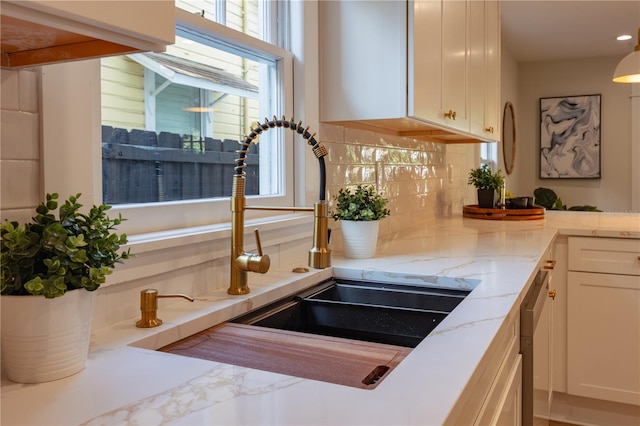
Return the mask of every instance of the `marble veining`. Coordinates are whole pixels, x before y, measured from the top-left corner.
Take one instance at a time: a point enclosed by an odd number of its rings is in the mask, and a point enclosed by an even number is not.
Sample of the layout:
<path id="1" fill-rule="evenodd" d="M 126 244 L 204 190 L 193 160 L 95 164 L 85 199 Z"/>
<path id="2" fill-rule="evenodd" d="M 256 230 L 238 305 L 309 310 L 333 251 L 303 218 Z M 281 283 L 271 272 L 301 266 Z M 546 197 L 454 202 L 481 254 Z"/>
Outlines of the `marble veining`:
<path id="1" fill-rule="evenodd" d="M 259 380 L 249 380 L 247 376 L 260 376 L 260 371 L 248 369 L 240 369 L 234 366 L 219 364 L 210 370 L 184 384 L 156 394 L 120 408 L 93 418 L 81 425 L 123 424 L 130 425 L 149 425 L 169 423 L 204 409 L 208 409 L 225 401 L 244 396 L 251 396 L 260 395 L 291 386 L 302 381 L 303 379 L 285 376 L 274 382 L 263 382 Z"/>
<path id="2" fill-rule="evenodd" d="M 494 341 L 504 335 L 506 323 L 516 316 L 521 302 L 543 260 L 542 256 L 558 234 L 611 236 L 640 238 L 640 215 L 614 216 L 594 213 L 548 212 L 543 223 L 513 223 L 467 219 L 460 216 L 440 220 L 433 226 L 396 234 L 384 243 L 374 259 L 353 260 L 342 258 L 337 251 L 330 269 L 299 274 L 277 269 L 261 276 L 252 276 L 252 293 L 244 296 L 225 296 L 222 291 L 198 296 L 194 304 L 174 304 L 163 309 L 164 324 L 156 329 L 137 329 L 132 319 L 94 330 L 87 367 L 80 373 L 59 381 L 28 386 L 12 383 L 2 377 L 2 425 L 77 424 L 188 424 L 192 425 L 235 424 L 268 424 L 289 425 L 316 424 L 372 425 L 447 424 L 464 409 L 476 373 L 487 367 L 487 352 Z M 373 280 L 433 284 L 473 290 L 392 372 L 375 390 L 364 390 L 159 352 L 152 350 L 244 313 L 252 306 L 257 307 L 306 288 L 333 275 L 345 278 L 369 278 Z M 32 408 L 35 399 L 39 402 L 37 411 Z"/>

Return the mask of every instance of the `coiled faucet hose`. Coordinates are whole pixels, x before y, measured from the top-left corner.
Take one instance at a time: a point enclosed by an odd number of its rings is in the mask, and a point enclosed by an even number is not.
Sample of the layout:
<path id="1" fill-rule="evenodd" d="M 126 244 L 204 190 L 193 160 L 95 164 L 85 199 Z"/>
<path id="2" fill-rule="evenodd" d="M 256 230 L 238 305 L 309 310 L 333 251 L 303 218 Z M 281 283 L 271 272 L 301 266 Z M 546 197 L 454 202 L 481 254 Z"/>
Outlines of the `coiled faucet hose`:
<path id="1" fill-rule="evenodd" d="M 303 128 L 301 121 L 294 123 L 293 118 L 287 121 L 284 116 L 280 120 L 275 117 L 270 122 L 266 117 L 264 123 L 257 123 L 257 125 L 250 133 L 241 144 L 241 148 L 235 152 L 239 155 L 235 162 L 234 173 L 238 175 L 244 174 L 246 155 L 251 144 L 256 137 L 265 131 L 271 128 L 280 127 L 288 128 L 302 136 L 312 148 L 319 161 L 320 171 L 320 189 L 319 200 L 324 201 L 326 197 L 326 168 L 324 158 L 327 153 L 326 149 L 320 145 L 315 139 L 315 134 L 309 133 L 308 128 Z"/>

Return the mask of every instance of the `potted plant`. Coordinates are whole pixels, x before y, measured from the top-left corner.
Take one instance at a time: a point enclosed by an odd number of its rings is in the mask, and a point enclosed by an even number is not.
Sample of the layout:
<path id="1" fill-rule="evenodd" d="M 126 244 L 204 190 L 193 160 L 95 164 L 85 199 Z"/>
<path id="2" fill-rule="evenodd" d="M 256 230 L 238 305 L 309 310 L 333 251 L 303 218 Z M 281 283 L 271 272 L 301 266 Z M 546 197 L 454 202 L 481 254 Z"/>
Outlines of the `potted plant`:
<path id="1" fill-rule="evenodd" d="M 493 208 L 495 204 L 495 192 L 501 188 L 504 184 L 504 177 L 500 169 L 496 172 L 494 174 L 488 164 L 484 164 L 476 169 L 471 169 L 469 173 L 468 184 L 477 187 L 478 207 L 483 208 Z"/>
<path id="2" fill-rule="evenodd" d="M 112 231 L 124 220 L 121 216 L 111 220 L 105 212 L 112 207 L 107 205 L 93 206 L 86 215 L 80 212 L 79 194 L 71 196 L 59 207 L 58 218 L 53 214 L 58 205 L 58 194 L 46 194 L 46 201 L 38 206 L 32 222 L 21 225 L 8 219 L 0 225 L 1 248 L 0 267 L 1 279 L 0 288 L 2 307 L 2 363 L 10 380 L 25 383 L 33 383 L 54 380 L 74 374 L 83 369 L 87 356 L 95 292 L 115 266 L 131 256 L 129 250 L 119 252 L 121 245 L 128 243 L 126 234 L 118 235 Z"/>
<path id="3" fill-rule="evenodd" d="M 331 214 L 335 220 L 340 220 L 344 246 L 344 256 L 350 258 L 369 258 L 375 254 L 380 221 L 391 213 L 386 207 L 388 200 L 378 193 L 373 186 L 358 185 L 353 192 L 342 187 L 334 198 L 337 203 L 336 208 Z"/>
<path id="4" fill-rule="evenodd" d="M 541 187 L 534 189 L 535 204 L 544 207 L 549 210 L 559 210 L 582 211 L 601 212 L 596 206 L 586 205 L 578 205 L 567 208 L 561 199 L 552 189 Z"/>

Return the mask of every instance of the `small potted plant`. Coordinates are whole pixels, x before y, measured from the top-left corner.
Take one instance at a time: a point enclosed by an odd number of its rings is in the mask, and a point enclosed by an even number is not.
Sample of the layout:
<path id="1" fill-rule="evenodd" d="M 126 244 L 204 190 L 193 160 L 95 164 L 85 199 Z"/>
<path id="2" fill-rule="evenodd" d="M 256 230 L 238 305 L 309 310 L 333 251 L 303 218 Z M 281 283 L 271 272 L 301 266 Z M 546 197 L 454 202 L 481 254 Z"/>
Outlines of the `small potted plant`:
<path id="1" fill-rule="evenodd" d="M 335 210 L 331 214 L 334 219 L 341 221 L 341 227 L 344 245 L 344 256 L 350 258 L 369 258 L 375 254 L 380 221 L 391 213 L 386 207 L 388 200 L 375 190 L 373 186 L 358 185 L 353 191 L 342 187 L 334 198 L 337 203 Z"/>
<path id="2" fill-rule="evenodd" d="M 25 383 L 33 383 L 54 380 L 74 374 L 83 368 L 87 357 L 95 292 L 115 266 L 131 256 L 129 250 L 120 252 L 121 245 L 128 243 L 126 234 L 118 235 L 112 231 L 124 220 L 121 216 L 111 220 L 105 212 L 112 207 L 107 205 L 93 206 L 86 215 L 80 212 L 79 194 L 71 196 L 59 207 L 58 218 L 53 214 L 58 205 L 58 194 L 46 194 L 46 201 L 38 206 L 32 222 L 21 225 L 7 220 L 0 225 L 1 249 L 1 281 L 0 288 L 2 307 L 2 363 L 10 380 Z"/>
<path id="3" fill-rule="evenodd" d="M 500 169 L 496 172 L 494 174 L 488 164 L 484 164 L 476 169 L 471 169 L 469 173 L 468 184 L 477 187 L 478 207 L 483 208 L 493 208 L 495 204 L 495 192 L 499 190 L 504 184 L 504 177 Z"/>

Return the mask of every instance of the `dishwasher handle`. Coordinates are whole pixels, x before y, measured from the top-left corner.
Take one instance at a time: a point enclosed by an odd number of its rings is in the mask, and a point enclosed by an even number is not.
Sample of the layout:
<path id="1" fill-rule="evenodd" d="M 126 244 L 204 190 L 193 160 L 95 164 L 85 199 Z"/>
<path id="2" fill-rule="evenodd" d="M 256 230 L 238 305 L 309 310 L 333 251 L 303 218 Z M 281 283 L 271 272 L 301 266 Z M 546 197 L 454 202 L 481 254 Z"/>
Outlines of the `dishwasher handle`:
<path id="1" fill-rule="evenodd" d="M 549 284 L 550 272 L 544 268 L 539 270 L 533 283 L 522 303 L 520 312 L 521 316 L 521 336 L 533 336 L 535 329 L 540 318 L 546 301 L 549 296 Z"/>

